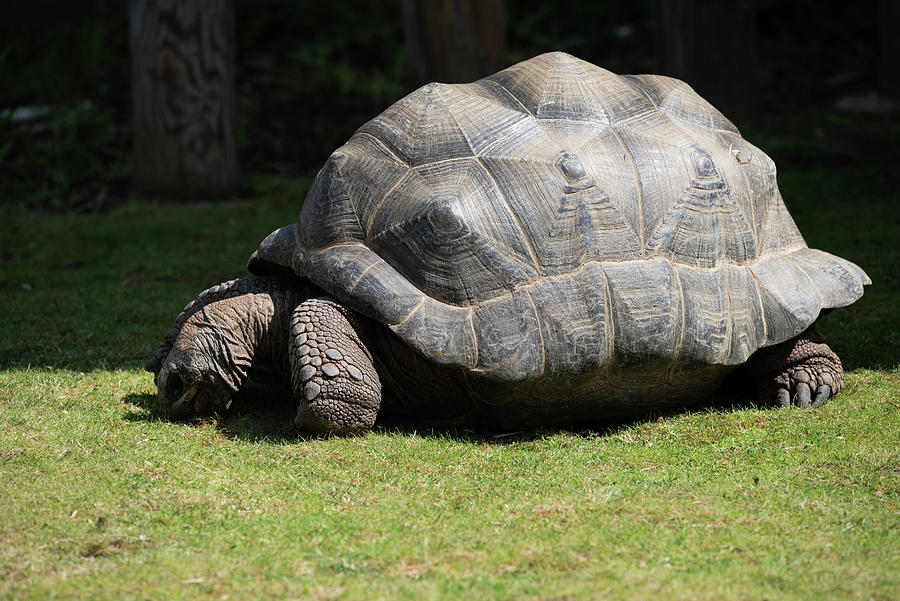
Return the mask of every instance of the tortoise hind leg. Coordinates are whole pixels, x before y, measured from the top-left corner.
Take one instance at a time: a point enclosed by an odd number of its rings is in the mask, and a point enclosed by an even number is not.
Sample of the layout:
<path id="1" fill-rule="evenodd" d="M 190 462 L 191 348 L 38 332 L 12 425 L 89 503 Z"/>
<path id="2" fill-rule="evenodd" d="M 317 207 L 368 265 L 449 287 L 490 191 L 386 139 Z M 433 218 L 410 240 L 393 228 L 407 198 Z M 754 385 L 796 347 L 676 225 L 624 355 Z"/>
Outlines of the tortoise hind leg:
<path id="1" fill-rule="evenodd" d="M 351 312 L 330 298 L 311 298 L 297 306 L 291 317 L 290 353 L 291 387 L 299 403 L 296 422 L 301 429 L 334 434 L 352 434 L 372 428 L 381 402 L 381 386 L 370 355 L 351 324 L 354 318 Z"/>
<path id="2" fill-rule="evenodd" d="M 844 381 L 842 364 L 839 358 L 815 331 L 813 326 L 797 336 L 777 345 L 761 349 L 748 360 L 748 372 L 757 378 L 759 385 L 759 399 L 761 403 L 785 406 L 817 407 L 842 390 Z"/>

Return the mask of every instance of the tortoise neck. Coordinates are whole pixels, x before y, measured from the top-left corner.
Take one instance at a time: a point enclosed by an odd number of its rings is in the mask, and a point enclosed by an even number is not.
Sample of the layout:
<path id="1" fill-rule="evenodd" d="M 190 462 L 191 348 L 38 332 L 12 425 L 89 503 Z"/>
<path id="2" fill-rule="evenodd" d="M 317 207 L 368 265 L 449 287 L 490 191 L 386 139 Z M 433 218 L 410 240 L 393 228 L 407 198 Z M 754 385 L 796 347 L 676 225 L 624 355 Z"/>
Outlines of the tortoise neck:
<path id="1" fill-rule="evenodd" d="M 278 287 L 267 292 L 251 294 L 249 300 L 250 310 L 245 321 L 246 333 L 244 339 L 249 341 L 250 371 L 270 378 L 274 376 L 284 382 L 289 381 L 290 369 L 288 353 L 289 347 L 291 316 L 294 309 L 305 299 L 300 291 L 287 287 Z"/>
<path id="2" fill-rule="evenodd" d="M 189 319 L 190 326 L 206 333 L 203 337 L 210 357 L 218 367 L 221 376 L 232 390 L 237 391 L 246 383 L 248 375 L 258 373 L 284 379 L 290 376 L 287 354 L 291 312 L 303 299 L 300 291 L 285 285 L 271 285 L 264 288 L 251 290 L 244 294 L 219 300 L 209 304 Z"/>

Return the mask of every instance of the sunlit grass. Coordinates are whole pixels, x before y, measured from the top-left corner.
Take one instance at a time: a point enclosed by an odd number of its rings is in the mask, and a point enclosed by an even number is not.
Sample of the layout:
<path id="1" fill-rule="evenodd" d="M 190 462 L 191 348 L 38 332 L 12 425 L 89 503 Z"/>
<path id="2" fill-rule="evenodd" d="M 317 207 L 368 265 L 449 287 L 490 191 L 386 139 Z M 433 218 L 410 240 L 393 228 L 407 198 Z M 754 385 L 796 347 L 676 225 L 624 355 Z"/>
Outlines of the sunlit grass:
<path id="1" fill-rule="evenodd" d="M 357 438 L 301 439 L 274 425 L 268 435 L 246 437 L 247 425 L 270 423 L 265 399 L 256 398 L 242 415 L 192 424 L 176 424 L 157 419 L 148 376 L 134 369 L 89 372 L 44 368 L 0 372 L 0 485 L 5 495 L 0 527 L 0 593 L 13 598 L 81 597 L 102 598 L 252 597 L 261 590 L 272 596 L 328 598 L 449 598 L 464 592 L 477 598 L 551 598 L 555 594 L 589 598 L 626 595 L 631 590 L 657 591 L 667 598 L 889 598 L 897 589 L 898 532 L 900 413 L 895 407 L 900 373 L 862 371 L 850 376 L 845 394 L 818 411 L 711 409 L 584 432 L 542 431 L 499 437 L 490 433 L 381 429 Z"/>

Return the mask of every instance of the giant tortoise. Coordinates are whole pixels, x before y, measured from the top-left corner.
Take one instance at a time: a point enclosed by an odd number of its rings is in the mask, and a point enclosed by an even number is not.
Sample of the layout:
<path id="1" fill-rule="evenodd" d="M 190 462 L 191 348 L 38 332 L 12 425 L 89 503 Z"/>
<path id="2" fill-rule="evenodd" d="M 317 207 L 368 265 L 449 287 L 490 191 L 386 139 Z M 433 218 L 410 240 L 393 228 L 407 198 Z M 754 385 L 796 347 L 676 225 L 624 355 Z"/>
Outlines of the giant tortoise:
<path id="1" fill-rule="evenodd" d="M 249 259 L 250 276 L 209 288 L 185 308 L 150 363 L 162 406 L 173 418 L 224 411 L 249 377 L 282 379 L 297 400 L 296 425 L 308 430 L 345 434 L 367 430 L 382 414 L 515 427 L 581 422 L 682 406 L 710 397 L 738 366 L 766 404 L 817 406 L 839 391 L 844 381 L 840 360 L 812 330 L 821 311 L 854 303 L 870 280 L 858 265 L 807 246 L 781 199 L 771 158 L 742 138 L 733 124 L 682 81 L 658 75 L 617 75 L 562 52 L 541 55 L 470 84 L 429 84 L 409 94 L 363 126 L 327 159 L 306 197 L 297 222 L 272 232 Z"/>

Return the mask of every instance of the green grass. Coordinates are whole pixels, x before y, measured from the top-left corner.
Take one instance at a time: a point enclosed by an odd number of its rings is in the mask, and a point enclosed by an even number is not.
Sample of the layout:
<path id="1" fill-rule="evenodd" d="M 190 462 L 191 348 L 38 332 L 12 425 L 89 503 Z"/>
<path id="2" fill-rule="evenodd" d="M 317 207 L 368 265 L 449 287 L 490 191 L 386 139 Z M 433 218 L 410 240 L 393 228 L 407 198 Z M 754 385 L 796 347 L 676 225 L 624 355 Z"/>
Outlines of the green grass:
<path id="1" fill-rule="evenodd" d="M 267 232 L 294 219 L 307 181 L 261 180 L 252 199 L 219 205 L 180 206 L 127 203 L 106 214 L 54 215 L 3 208 L 0 247 L 0 572 L 0 598 L 161 599 L 287 598 L 292 599 L 615 599 L 896 599 L 900 588 L 900 422 L 900 228 L 896 174 L 864 160 L 835 161 L 786 168 L 779 158 L 781 189 L 809 243 L 860 263 L 875 281 L 861 301 L 826 317 L 821 329 L 849 368 L 846 391 L 818 411 L 759 409 L 724 398 L 707 408 L 573 432 L 550 430 L 513 434 L 387 427 L 350 439 L 301 438 L 288 427 L 293 407 L 283 398 L 259 389 L 245 396 L 241 411 L 217 421 L 169 423 L 156 412 L 151 376 L 141 369 L 181 307 L 207 285 L 242 274 L 246 257 Z M 777 140 L 786 152 L 812 153 L 800 142 Z"/>
<path id="2" fill-rule="evenodd" d="M 0 486 L 5 491 L 0 531 L 0 595 L 16 598 L 252 598 L 263 590 L 267 596 L 295 598 L 567 598 L 630 597 L 635 590 L 669 599 L 774 598 L 891 599 L 897 591 L 900 412 L 889 403 L 900 387 L 899 375 L 865 371 L 853 374 L 842 398 L 818 411 L 737 410 L 692 412 L 592 433 L 543 432 L 500 438 L 472 433 L 382 429 L 357 439 L 297 439 L 256 411 L 225 423 L 176 424 L 159 421 L 148 407 L 150 380 L 137 370 L 13 369 L 0 375 L 3 394 Z M 287 421 L 291 411 L 279 406 L 274 413 Z"/>

